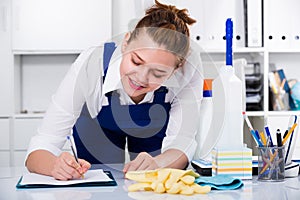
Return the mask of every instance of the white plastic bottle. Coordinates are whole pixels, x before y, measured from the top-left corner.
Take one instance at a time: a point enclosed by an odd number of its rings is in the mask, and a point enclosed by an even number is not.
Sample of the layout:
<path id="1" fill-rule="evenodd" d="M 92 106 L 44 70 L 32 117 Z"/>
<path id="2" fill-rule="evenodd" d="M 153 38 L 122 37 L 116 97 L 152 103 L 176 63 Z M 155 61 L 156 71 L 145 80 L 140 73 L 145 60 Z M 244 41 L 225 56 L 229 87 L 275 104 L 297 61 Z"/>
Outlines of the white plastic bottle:
<path id="1" fill-rule="evenodd" d="M 221 120 L 216 123 L 221 123 L 220 136 L 219 140 L 217 143 L 216 147 L 221 148 L 239 148 L 243 147 L 243 118 L 242 111 L 243 113 L 242 88 L 242 83 L 240 79 L 235 75 L 233 66 L 224 65 L 220 68 L 219 75 L 214 81 L 213 84 L 214 98 L 213 96 L 214 108 L 214 115 L 218 115 Z"/>
<path id="2" fill-rule="evenodd" d="M 208 134 L 211 124 L 213 112 L 212 92 L 212 79 L 206 79 L 204 80 L 203 91 L 203 98 L 200 107 L 200 112 L 199 127 L 197 135 L 196 134 L 197 147 L 196 151 L 194 155 L 194 159 L 203 159 L 203 146 L 208 136 Z"/>

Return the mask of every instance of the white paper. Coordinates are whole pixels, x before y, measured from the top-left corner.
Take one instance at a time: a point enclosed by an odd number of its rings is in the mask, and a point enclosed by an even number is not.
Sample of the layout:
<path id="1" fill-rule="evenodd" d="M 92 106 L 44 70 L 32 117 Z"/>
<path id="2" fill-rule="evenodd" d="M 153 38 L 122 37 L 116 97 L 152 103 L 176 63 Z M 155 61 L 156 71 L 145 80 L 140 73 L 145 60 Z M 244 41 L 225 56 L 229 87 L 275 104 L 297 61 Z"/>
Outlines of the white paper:
<path id="1" fill-rule="evenodd" d="M 21 180 L 20 185 L 36 184 L 55 185 L 69 185 L 81 183 L 98 182 L 104 182 L 113 181 L 104 173 L 105 172 L 101 169 L 97 170 L 91 170 L 87 171 L 84 175 L 84 179 L 80 179 L 64 181 L 54 179 L 53 177 L 42 175 L 34 173 L 31 173 L 23 175 L 22 182 Z"/>

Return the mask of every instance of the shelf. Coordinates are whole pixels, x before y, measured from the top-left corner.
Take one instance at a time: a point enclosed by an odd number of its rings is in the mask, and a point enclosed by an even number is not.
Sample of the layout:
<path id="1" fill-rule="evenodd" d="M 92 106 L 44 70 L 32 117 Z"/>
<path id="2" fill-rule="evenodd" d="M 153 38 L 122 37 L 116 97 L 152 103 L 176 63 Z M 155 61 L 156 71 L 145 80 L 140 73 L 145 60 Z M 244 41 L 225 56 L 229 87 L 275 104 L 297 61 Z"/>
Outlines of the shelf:
<path id="1" fill-rule="evenodd" d="M 37 118 L 43 118 L 45 114 L 46 113 L 32 113 L 24 114 L 18 113 L 20 114 L 15 114 L 14 117 L 16 119 L 22 119 Z"/>
<path id="2" fill-rule="evenodd" d="M 268 111 L 266 114 L 269 116 L 285 116 L 296 115 L 300 115 L 300 111 Z"/>
<path id="3" fill-rule="evenodd" d="M 65 55 L 72 54 L 70 55 L 75 54 L 79 54 L 83 51 L 81 50 L 58 50 L 60 51 L 50 50 L 45 51 L 43 50 L 44 51 L 39 50 L 35 51 L 23 50 L 25 51 L 18 50 L 14 50 L 12 53 L 15 55 L 61 55 L 61 54 Z"/>
<path id="4" fill-rule="evenodd" d="M 263 53 L 265 52 L 265 48 L 263 47 L 254 48 L 250 47 L 242 47 L 234 48 L 233 46 L 233 53 Z M 222 53 L 226 54 L 225 49 L 206 49 L 208 50 L 203 49 L 203 52 L 210 53 Z"/>
<path id="5" fill-rule="evenodd" d="M 7 119 L 11 117 L 11 116 L 4 115 L 0 115 L 0 119 Z"/>
<path id="6" fill-rule="evenodd" d="M 264 115 L 264 111 L 246 111 L 247 115 L 247 116 L 251 117 L 252 116 L 259 116 L 263 117 Z"/>
<path id="7" fill-rule="evenodd" d="M 262 111 L 246 111 L 246 112 L 249 117 L 254 116 L 260 116 L 262 117 L 266 115 L 267 116 L 287 116 L 296 115 L 300 115 L 300 111 L 270 111 L 266 112 Z"/>
<path id="8" fill-rule="evenodd" d="M 300 53 L 300 49 L 271 49 L 270 48 L 269 53 Z"/>
<path id="9" fill-rule="evenodd" d="M 233 49 L 233 53 L 264 53 L 265 49 L 264 47 L 259 47 L 255 48 L 251 47 L 247 47 L 243 48 L 239 48 L 235 49 L 237 50 Z"/>

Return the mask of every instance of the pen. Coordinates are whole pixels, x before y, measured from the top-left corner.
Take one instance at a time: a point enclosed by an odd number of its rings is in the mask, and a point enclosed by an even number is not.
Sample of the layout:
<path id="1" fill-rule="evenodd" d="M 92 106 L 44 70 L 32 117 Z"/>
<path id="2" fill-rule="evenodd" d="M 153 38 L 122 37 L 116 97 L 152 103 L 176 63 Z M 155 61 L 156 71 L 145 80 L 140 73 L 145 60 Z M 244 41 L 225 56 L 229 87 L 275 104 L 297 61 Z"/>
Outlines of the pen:
<path id="1" fill-rule="evenodd" d="M 291 162 L 291 157 L 293 156 L 289 155 L 294 153 L 292 151 L 290 154 L 291 146 L 294 145 L 295 145 L 293 140 L 293 135 L 294 131 L 293 131 L 290 136 L 289 138 L 290 138 L 288 142 L 289 143 L 284 146 L 287 146 L 286 151 L 285 159 L 285 163 L 287 164 Z M 290 129 L 293 124 L 297 122 L 297 115 L 293 115 L 295 116 L 291 116 L 289 120 L 288 128 L 284 137 L 285 138 L 287 134 L 289 129 Z"/>
<path id="2" fill-rule="evenodd" d="M 277 141 L 277 145 L 278 147 L 282 147 L 282 139 L 281 134 L 279 129 L 277 129 L 276 136 Z M 284 158 L 284 152 L 283 154 L 284 147 L 282 148 L 278 148 L 278 151 L 279 159 Z M 283 165 L 285 164 L 280 164 L 279 167 L 280 167 L 280 171 L 284 171 L 285 166 Z"/>
<path id="3" fill-rule="evenodd" d="M 242 112 L 242 113 L 245 120 L 249 129 L 249 130 L 253 130 L 253 127 L 249 120 L 248 116 L 247 116 L 245 111 Z"/>
<path id="4" fill-rule="evenodd" d="M 270 132 L 268 126 L 265 126 L 265 129 L 267 137 L 271 138 L 270 139 L 270 146 L 273 147 L 273 143 Z"/>
<path id="5" fill-rule="evenodd" d="M 277 146 L 280 147 L 282 146 L 282 141 L 281 134 L 279 129 L 278 128 L 276 134 L 277 142 Z"/>
<path id="6" fill-rule="evenodd" d="M 266 138 L 264 134 L 264 132 L 260 132 L 260 137 L 262 141 L 264 146 L 267 146 L 268 144 Z M 268 139 L 269 139 L 269 138 L 268 137 Z"/>
<path id="7" fill-rule="evenodd" d="M 288 132 L 288 130 L 286 130 L 283 136 L 283 138 L 285 138 Z"/>
<path id="8" fill-rule="evenodd" d="M 288 139 L 294 130 L 297 125 L 297 123 L 294 123 L 292 127 L 291 126 L 291 130 L 290 128 L 286 136 L 286 138 L 285 136 L 282 142 L 283 146 Z"/>
<path id="9" fill-rule="evenodd" d="M 250 130 L 250 132 L 254 138 L 254 139 L 256 142 L 258 146 L 262 147 L 263 145 L 260 140 L 258 136 L 257 138 L 257 135 L 255 131 L 254 130 Z"/>
<path id="10" fill-rule="evenodd" d="M 70 142 L 70 146 L 74 157 L 77 163 L 80 165 L 78 159 L 77 154 L 75 152 L 74 146 L 72 141 L 70 137 L 71 136 L 67 136 L 67 140 Z M 82 173 L 81 177 L 84 178 L 84 176 Z"/>

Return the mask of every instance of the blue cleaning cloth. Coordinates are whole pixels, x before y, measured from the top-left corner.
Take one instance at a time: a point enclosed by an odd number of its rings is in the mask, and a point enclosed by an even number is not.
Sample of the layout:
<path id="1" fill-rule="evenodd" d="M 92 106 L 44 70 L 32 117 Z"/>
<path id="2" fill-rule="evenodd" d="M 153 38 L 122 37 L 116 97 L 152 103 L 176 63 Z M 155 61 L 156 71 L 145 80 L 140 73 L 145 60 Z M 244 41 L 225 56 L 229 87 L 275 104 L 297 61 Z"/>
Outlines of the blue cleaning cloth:
<path id="1" fill-rule="evenodd" d="M 211 187 L 212 189 L 221 190 L 232 190 L 237 189 L 243 186 L 243 183 L 241 179 L 230 177 L 232 176 L 226 175 L 218 175 L 210 177 L 205 177 L 201 176 L 196 179 L 195 182 L 200 185 L 203 186 L 207 185 Z"/>

